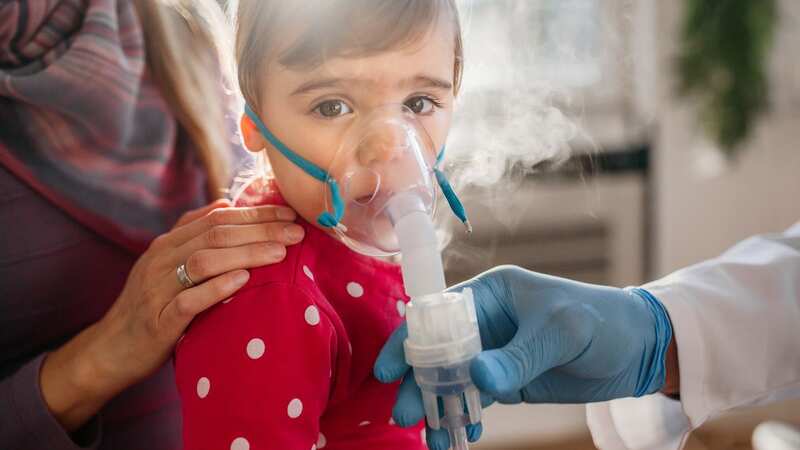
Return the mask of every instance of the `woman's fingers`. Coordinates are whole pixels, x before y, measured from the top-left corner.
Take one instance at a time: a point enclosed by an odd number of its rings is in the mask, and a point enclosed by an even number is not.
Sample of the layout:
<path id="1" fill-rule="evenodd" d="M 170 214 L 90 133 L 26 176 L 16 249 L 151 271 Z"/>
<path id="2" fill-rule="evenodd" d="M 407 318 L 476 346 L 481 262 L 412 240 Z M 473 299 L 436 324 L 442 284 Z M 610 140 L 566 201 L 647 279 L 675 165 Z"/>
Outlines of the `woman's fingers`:
<path id="1" fill-rule="evenodd" d="M 284 225 L 293 222 L 296 218 L 296 214 L 291 208 L 275 206 L 259 206 L 261 207 L 231 208 L 215 209 L 207 214 L 176 229 L 164 236 L 162 242 L 168 246 L 177 247 L 216 227 L 234 225 L 247 225 L 276 222 L 284 222 Z"/>
<path id="2" fill-rule="evenodd" d="M 216 249 L 236 247 L 257 243 L 270 243 L 285 246 L 299 243 L 304 238 L 304 230 L 300 225 L 289 223 L 262 223 L 251 225 L 222 225 L 211 228 L 179 247 L 174 254 L 176 258 L 191 258 L 194 253 L 207 249 Z"/>
<path id="3" fill-rule="evenodd" d="M 230 272 L 251 269 L 279 262 L 286 257 L 286 249 L 284 245 L 267 242 L 257 242 L 252 244 L 237 247 L 214 249 L 202 249 L 192 254 L 184 260 L 186 273 L 193 283 L 195 287 L 209 280 Z M 175 269 L 170 270 L 160 279 L 157 292 L 163 297 L 162 303 L 168 302 L 186 288 L 180 282 L 177 273 L 177 267 L 179 263 L 175 263 Z"/>
<path id="4" fill-rule="evenodd" d="M 159 326 L 171 330 L 178 330 L 182 332 L 195 316 L 221 301 L 232 296 L 249 281 L 249 272 L 245 270 L 238 270 L 226 273 L 189 289 L 183 290 L 164 306 L 159 317 Z"/>
<path id="5" fill-rule="evenodd" d="M 200 284 L 207 280 L 228 272 L 243 269 L 250 269 L 276 263 L 282 261 L 286 255 L 286 248 L 282 245 L 273 242 L 257 242 L 251 244 L 228 248 L 199 250 L 191 254 L 186 261 L 186 272 L 195 284 Z"/>
<path id="6" fill-rule="evenodd" d="M 184 213 L 173 228 L 178 228 L 205 216 L 214 210 L 222 208 L 226 208 L 231 206 L 231 202 L 226 199 L 218 199 L 210 204 L 195 210 Z"/>

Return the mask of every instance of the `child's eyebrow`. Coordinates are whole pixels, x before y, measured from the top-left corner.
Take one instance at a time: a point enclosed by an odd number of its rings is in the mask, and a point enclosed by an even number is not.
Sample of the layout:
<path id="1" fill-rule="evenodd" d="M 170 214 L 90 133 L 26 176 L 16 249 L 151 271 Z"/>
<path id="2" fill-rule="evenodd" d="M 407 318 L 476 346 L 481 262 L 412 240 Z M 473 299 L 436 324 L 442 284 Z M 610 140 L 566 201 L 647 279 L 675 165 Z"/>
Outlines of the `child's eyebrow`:
<path id="1" fill-rule="evenodd" d="M 409 85 L 421 87 L 439 88 L 440 89 L 449 90 L 453 89 L 453 84 L 450 82 L 443 79 L 431 76 L 423 75 L 418 75 L 408 80 L 404 80 L 400 85 Z"/>
<path id="2" fill-rule="evenodd" d="M 326 79 L 312 80 L 303 84 L 294 91 L 292 92 L 292 96 L 304 94 L 313 91 L 332 87 L 336 87 L 345 83 L 345 79 L 339 78 L 328 78 Z"/>
<path id="3" fill-rule="evenodd" d="M 322 79 L 312 80 L 303 84 L 291 93 L 292 96 L 305 94 L 309 92 L 334 87 L 338 87 L 347 84 L 377 84 L 374 80 L 362 78 L 326 78 Z M 400 81 L 398 86 L 403 87 L 415 86 L 413 87 L 425 87 L 449 90 L 453 89 L 453 84 L 446 80 L 434 76 L 424 75 L 420 74 Z"/>

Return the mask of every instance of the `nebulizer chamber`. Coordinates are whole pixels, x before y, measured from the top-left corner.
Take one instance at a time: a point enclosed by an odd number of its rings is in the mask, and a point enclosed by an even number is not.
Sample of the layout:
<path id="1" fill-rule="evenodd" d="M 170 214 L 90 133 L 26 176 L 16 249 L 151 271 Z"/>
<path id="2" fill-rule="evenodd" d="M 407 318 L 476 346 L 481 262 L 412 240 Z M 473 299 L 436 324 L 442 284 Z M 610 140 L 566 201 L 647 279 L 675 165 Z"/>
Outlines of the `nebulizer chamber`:
<path id="1" fill-rule="evenodd" d="M 441 255 L 432 217 L 436 199 L 436 178 L 434 172 L 439 153 L 415 115 L 404 107 L 390 106 L 374 112 L 358 126 L 346 140 L 331 167 L 331 175 L 336 176 L 345 208 L 338 233 L 344 242 L 361 252 L 376 255 L 387 255 L 399 252 L 405 289 L 411 300 L 406 309 L 408 332 L 405 348 L 407 362 L 414 368 L 414 376 L 421 389 L 429 426 L 434 429 L 444 428 L 449 431 L 452 449 L 467 449 L 466 425 L 479 423 L 481 410 L 479 393 L 472 383 L 469 374 L 469 363 L 482 350 L 472 294 L 468 289 L 461 293 L 445 293 L 446 285 Z M 325 198 L 334 198 L 329 191 Z"/>
<path id="2" fill-rule="evenodd" d="M 428 424 L 433 430 L 443 427 L 449 431 L 452 449 L 460 450 L 468 448 L 465 425 L 480 423 L 481 408 L 479 393 L 472 383 L 469 371 L 470 361 L 482 350 L 471 289 L 458 293 L 444 293 L 445 279 L 434 228 L 429 216 L 419 209 L 414 210 L 413 205 L 419 201 L 413 197 L 402 194 L 393 199 L 389 212 L 394 217 L 395 228 L 402 252 L 402 265 L 405 288 L 411 300 L 406 309 L 408 337 L 404 344 L 407 363 L 414 368 L 414 376 L 421 390 Z M 440 412 L 439 399 L 445 409 Z"/>

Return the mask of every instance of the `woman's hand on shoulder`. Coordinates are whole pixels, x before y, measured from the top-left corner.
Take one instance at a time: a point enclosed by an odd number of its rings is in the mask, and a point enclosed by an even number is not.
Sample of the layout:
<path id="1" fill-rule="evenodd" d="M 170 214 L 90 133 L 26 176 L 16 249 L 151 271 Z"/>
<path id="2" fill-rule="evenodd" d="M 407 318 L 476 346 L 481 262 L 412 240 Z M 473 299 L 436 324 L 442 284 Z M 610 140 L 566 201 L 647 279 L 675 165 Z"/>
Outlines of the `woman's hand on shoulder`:
<path id="1" fill-rule="evenodd" d="M 151 374 L 166 361 L 183 332 L 196 315 L 231 296 L 248 282 L 250 269 L 282 261 L 286 254 L 286 246 L 298 243 L 305 237 L 303 227 L 293 223 L 297 214 L 289 208 L 277 206 L 234 208 L 226 201 L 218 201 L 206 207 L 186 214 L 171 231 L 155 239 L 149 248 L 134 265 L 122 293 L 103 318 L 47 357 L 42 368 L 41 381 L 43 397 L 53 413 L 67 430 L 77 429 L 97 412 L 104 403 L 121 391 Z M 177 269 L 182 264 L 191 283 L 189 287 L 182 285 Z"/>

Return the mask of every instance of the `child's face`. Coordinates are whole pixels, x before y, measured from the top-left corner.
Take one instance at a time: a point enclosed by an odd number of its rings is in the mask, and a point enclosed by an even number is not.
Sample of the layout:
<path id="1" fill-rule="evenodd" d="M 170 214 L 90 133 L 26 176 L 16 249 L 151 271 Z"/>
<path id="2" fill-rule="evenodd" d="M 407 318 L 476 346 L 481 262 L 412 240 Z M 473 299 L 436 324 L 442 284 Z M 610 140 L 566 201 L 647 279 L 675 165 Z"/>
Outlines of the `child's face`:
<path id="1" fill-rule="evenodd" d="M 363 117 L 376 108 L 388 104 L 404 104 L 416 114 L 420 123 L 424 126 L 437 150 L 444 145 L 451 122 L 454 99 L 455 42 L 453 26 L 443 23 L 409 47 L 361 58 L 334 58 L 309 71 L 291 69 L 272 62 L 262 78 L 262 117 L 272 132 L 290 148 L 319 167 L 328 170 L 349 128 L 358 117 Z M 269 145 L 249 118 L 245 116 L 242 121 L 243 136 L 246 145 L 252 152 L 267 148 L 270 162 L 283 197 L 303 217 L 312 224 L 325 209 L 325 189 L 323 183 L 312 178 Z"/>

